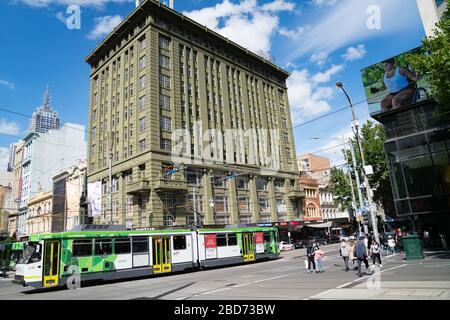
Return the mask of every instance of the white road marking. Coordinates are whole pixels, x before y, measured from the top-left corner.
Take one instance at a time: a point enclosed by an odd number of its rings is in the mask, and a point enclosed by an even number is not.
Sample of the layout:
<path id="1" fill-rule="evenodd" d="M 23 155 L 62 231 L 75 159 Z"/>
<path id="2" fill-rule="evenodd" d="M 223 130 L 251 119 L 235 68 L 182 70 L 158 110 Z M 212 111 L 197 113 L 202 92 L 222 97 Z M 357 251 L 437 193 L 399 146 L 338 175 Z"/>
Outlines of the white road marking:
<path id="1" fill-rule="evenodd" d="M 263 282 L 272 280 L 284 277 L 290 276 L 295 274 L 296 273 L 293 273 L 285 275 L 269 278 L 263 279 L 252 282 L 253 284 Z"/>
<path id="2" fill-rule="evenodd" d="M 232 288 L 237 288 L 245 286 L 251 284 L 251 282 L 246 283 L 232 286 Z"/>
<path id="3" fill-rule="evenodd" d="M 321 296 L 339 289 L 341 289 L 346 286 L 356 282 L 361 282 L 359 281 L 364 280 L 370 277 L 372 275 L 368 275 L 360 278 L 358 278 L 352 281 L 339 286 L 334 289 L 330 289 L 326 291 L 322 292 L 308 298 L 309 299 Z M 383 270 L 379 273 L 382 273 L 388 271 L 389 271 L 407 266 L 407 264 L 403 264 L 403 265 L 398 266 Z"/>

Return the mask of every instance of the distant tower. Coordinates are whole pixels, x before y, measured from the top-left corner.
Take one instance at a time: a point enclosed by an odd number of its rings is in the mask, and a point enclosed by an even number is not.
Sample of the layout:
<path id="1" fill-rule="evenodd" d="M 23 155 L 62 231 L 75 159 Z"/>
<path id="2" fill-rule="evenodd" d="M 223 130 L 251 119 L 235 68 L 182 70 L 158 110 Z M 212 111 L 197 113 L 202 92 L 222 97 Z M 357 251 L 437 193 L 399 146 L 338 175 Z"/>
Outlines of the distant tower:
<path id="1" fill-rule="evenodd" d="M 174 0 L 169 0 L 169 7 L 172 9 L 174 9 Z"/>
<path id="2" fill-rule="evenodd" d="M 60 129 L 60 120 L 57 112 L 52 110 L 50 103 L 51 99 L 51 96 L 49 92 L 48 85 L 43 97 L 43 102 L 42 106 L 38 107 L 35 112 L 33 112 L 32 118 L 30 122 L 28 131 L 31 132 L 46 133 L 52 129 Z"/>

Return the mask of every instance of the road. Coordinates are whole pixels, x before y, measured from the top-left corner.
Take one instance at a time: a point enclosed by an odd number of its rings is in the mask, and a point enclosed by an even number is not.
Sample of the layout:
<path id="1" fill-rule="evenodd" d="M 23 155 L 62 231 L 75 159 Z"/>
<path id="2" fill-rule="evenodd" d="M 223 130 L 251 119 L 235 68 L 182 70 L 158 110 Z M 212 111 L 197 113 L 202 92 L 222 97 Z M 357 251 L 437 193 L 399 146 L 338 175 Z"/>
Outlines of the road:
<path id="1" fill-rule="evenodd" d="M 304 266 L 305 248 L 282 253 L 279 260 L 221 268 L 141 279 L 85 286 L 74 290 L 51 290 L 43 292 L 37 292 L 31 289 L 13 285 L 9 279 L 0 279 L 0 299 L 49 299 L 53 300 L 64 299 L 72 300 L 83 299 L 160 299 L 183 300 L 239 300 L 243 299 L 266 300 L 365 299 L 450 299 L 450 253 L 428 253 L 426 260 L 416 261 L 405 261 L 400 254 L 384 258 L 383 268 L 372 275 L 358 278 L 355 271 L 344 272 L 342 258 L 337 254 L 336 245 L 322 246 L 326 253 L 324 273 L 307 274 Z"/>

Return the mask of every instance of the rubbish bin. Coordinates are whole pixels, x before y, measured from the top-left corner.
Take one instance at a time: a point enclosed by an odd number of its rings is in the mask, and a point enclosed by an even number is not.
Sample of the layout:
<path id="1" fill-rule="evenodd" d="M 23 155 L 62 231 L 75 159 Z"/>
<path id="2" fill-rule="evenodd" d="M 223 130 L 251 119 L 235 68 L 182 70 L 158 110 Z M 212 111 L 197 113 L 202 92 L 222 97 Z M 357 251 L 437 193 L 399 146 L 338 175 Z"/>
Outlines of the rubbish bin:
<path id="1" fill-rule="evenodd" d="M 409 260 L 424 259 L 423 248 L 422 242 L 419 236 L 417 235 L 409 235 L 402 238 L 402 245 L 406 256 L 406 260 Z"/>

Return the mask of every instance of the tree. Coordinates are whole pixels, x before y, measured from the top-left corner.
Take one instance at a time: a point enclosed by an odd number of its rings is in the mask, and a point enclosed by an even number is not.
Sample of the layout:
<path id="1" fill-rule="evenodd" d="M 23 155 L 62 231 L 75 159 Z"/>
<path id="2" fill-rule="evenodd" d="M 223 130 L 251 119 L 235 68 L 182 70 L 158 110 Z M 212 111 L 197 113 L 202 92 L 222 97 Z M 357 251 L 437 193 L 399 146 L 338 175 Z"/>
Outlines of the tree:
<path id="1" fill-rule="evenodd" d="M 352 196 L 351 189 L 348 178 L 346 174 L 342 169 L 332 168 L 331 170 L 330 183 L 330 187 L 335 201 L 341 208 L 346 209 L 352 205 Z"/>
<path id="2" fill-rule="evenodd" d="M 419 71 L 421 75 L 427 75 L 431 88 L 431 95 L 439 104 L 438 113 L 442 114 L 449 111 L 450 101 L 450 77 L 448 76 L 450 72 L 450 0 L 447 0 L 447 9 L 444 13 L 440 21 L 436 24 L 436 28 L 432 37 L 426 37 L 423 41 L 423 49 L 428 53 L 424 55 L 418 54 L 411 55 L 411 62 L 415 69 Z"/>
<path id="3" fill-rule="evenodd" d="M 394 212 L 395 210 L 389 173 L 386 159 L 384 151 L 384 144 L 385 140 L 383 128 L 381 124 L 376 124 L 369 120 L 361 127 L 361 142 L 365 158 L 366 165 L 372 165 L 374 173 L 368 177 L 371 188 L 374 189 L 374 195 L 373 199 L 378 205 L 382 205 L 386 212 Z M 355 153 L 355 157 L 358 172 L 361 172 L 362 168 L 362 163 L 356 138 L 351 139 Z M 353 165 L 350 152 L 348 149 L 344 154 L 351 167 L 352 176 L 354 176 Z"/>

